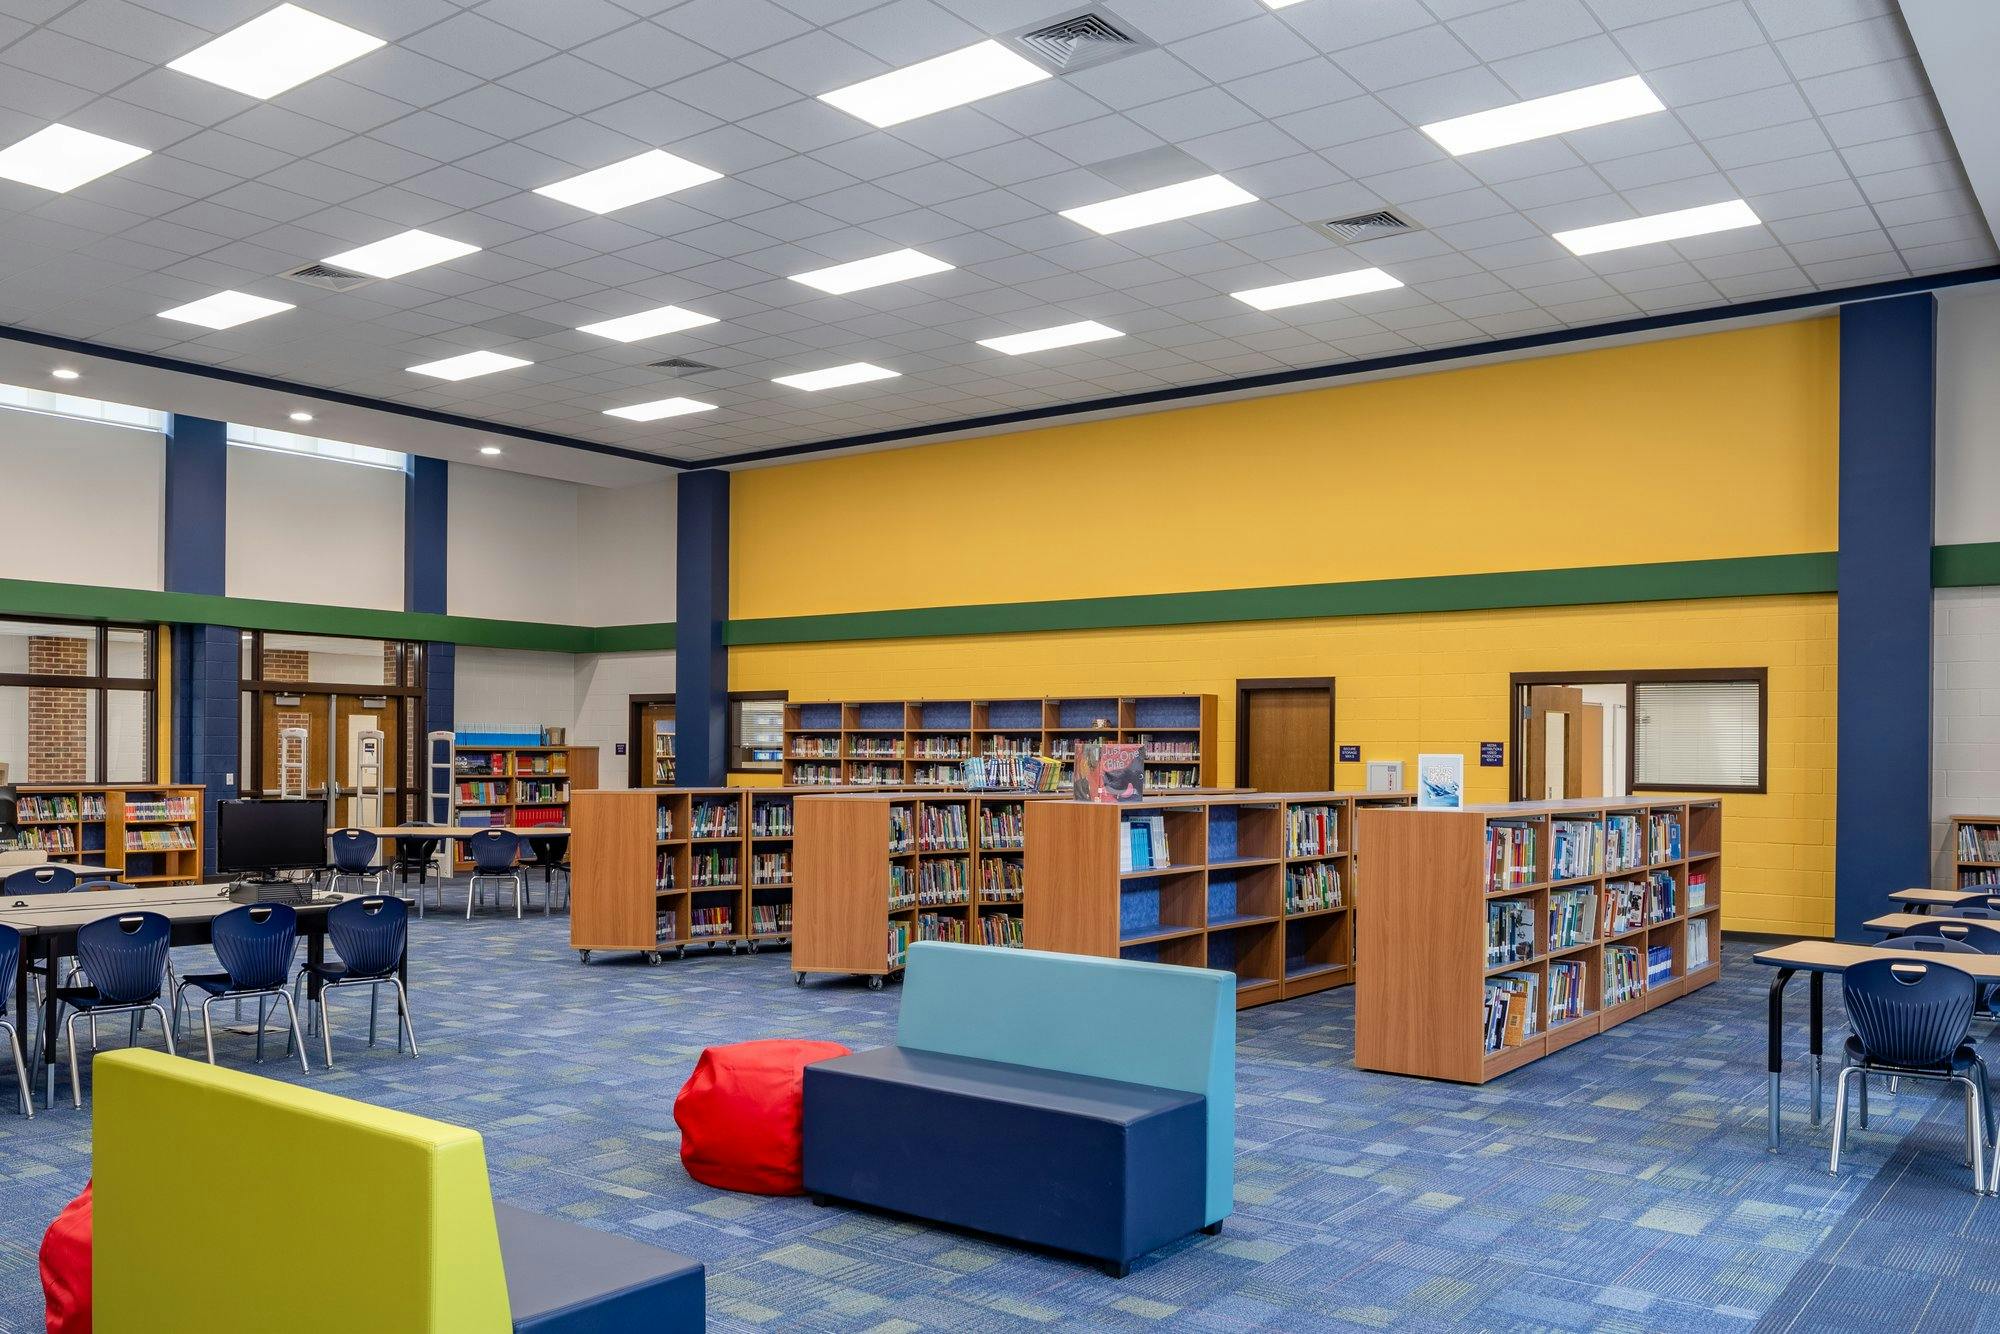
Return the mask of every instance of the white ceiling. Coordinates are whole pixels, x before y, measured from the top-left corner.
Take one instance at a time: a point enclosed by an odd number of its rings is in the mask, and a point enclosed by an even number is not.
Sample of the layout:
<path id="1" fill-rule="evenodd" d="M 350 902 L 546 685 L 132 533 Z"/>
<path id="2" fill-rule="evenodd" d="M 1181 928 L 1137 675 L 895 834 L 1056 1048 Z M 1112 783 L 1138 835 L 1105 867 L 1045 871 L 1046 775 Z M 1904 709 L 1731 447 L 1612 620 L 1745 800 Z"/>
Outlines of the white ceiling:
<path id="1" fill-rule="evenodd" d="M 761 449 L 1992 264 L 1997 252 L 1892 0 L 1309 0 L 1273 12 L 1260 0 L 1102 0 L 1097 9 L 1158 48 L 881 131 L 817 100 L 816 94 L 1084 7 L 1079 0 L 306 0 L 307 6 L 391 44 L 264 103 L 164 68 L 167 62 L 271 7 L 272 0 L 0 0 L 0 146 L 56 121 L 153 149 L 151 156 L 62 196 L 0 180 L 0 323 L 699 463 Z M 1415 125 L 1640 73 L 1668 112 L 1454 160 Z M 1056 213 L 1135 188 L 1133 173 L 1224 174 L 1263 202 L 1102 238 Z M 727 177 L 600 218 L 530 191 L 655 146 Z M 484 247 L 479 254 L 343 294 L 322 293 L 274 275 L 413 226 Z M 1549 232 L 1742 197 L 1764 226 L 1576 259 Z M 955 271 L 835 298 L 786 276 L 907 246 L 956 264 Z M 1271 313 L 1254 312 L 1227 292 L 1378 264 L 1407 288 Z M 156 313 L 227 287 L 293 302 L 297 310 L 201 337 Z M 623 346 L 573 328 L 669 302 L 720 317 L 715 325 Z M 1111 323 L 1128 337 L 1016 359 L 974 340 L 1085 319 Z M 1423 230 L 1343 249 L 1305 223 L 1387 206 Z M 769 383 L 772 377 L 854 361 L 895 368 L 902 378 L 810 395 Z M 449 385 L 404 368 L 477 348 L 528 358 L 535 365 Z M 645 425 L 603 415 L 604 408 L 684 394 L 720 405 L 715 411 Z M 721 369 L 676 379 L 645 364 L 682 355 Z"/>

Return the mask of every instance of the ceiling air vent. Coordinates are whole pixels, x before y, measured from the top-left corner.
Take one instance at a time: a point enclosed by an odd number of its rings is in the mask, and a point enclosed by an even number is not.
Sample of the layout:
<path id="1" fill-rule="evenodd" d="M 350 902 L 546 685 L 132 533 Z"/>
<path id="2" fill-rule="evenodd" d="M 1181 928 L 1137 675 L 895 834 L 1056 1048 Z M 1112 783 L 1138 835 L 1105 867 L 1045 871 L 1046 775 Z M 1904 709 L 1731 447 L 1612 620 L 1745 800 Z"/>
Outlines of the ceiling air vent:
<path id="1" fill-rule="evenodd" d="M 1314 223 L 1316 228 L 1341 243 L 1348 244 L 1396 235 L 1417 230 L 1415 225 L 1390 211 L 1382 210 Z"/>
<path id="2" fill-rule="evenodd" d="M 288 271 L 279 276 L 310 286 L 334 292 L 344 292 L 374 281 L 373 277 L 316 261 Z"/>
<path id="3" fill-rule="evenodd" d="M 1009 39 L 1026 54 L 1047 68 L 1059 74 L 1094 66 L 1145 48 L 1151 44 L 1115 25 L 1094 11 L 1085 11 L 1027 30 L 1013 33 Z"/>
<path id="4" fill-rule="evenodd" d="M 647 364 L 649 369 L 663 370 L 676 375 L 692 376 L 716 370 L 715 366 L 682 357 L 673 357 Z"/>

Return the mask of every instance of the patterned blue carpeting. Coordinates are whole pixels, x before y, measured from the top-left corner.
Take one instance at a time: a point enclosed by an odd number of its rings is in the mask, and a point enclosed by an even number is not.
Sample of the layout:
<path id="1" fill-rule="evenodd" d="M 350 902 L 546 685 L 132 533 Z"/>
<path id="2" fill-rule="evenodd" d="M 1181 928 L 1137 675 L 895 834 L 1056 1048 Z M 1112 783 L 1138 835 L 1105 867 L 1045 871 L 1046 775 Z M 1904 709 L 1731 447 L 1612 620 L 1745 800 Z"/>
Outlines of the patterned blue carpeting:
<path id="1" fill-rule="evenodd" d="M 896 1331 L 1030 1328 L 1664 1330 L 2000 1328 L 2000 1200 L 1975 1204 L 1953 1142 L 1959 1123 L 1929 1089 L 1882 1095 L 1839 1180 L 1825 1174 L 1826 1130 L 1804 1124 L 1803 1079 L 1791 1081 L 1785 1152 L 1764 1151 L 1762 1052 L 1765 974 L 1732 944 L 1723 983 L 1478 1090 L 1360 1073 L 1351 1068 L 1352 991 L 1244 1012 L 1240 1020 L 1237 1210 L 1222 1236 L 1182 1242 L 1116 1283 L 1082 1263 L 865 1213 L 709 1191 L 680 1170 L 671 1101 L 703 1044 L 767 1036 L 822 1036 L 865 1047 L 889 1040 L 898 993 L 823 981 L 795 989 L 786 955 L 700 957 L 649 968 L 629 955 L 578 965 L 562 920 L 445 917 L 415 926 L 413 996 L 423 1060 L 364 1046 L 365 1006 L 350 998 L 336 1025 L 338 1067 L 309 1076 L 314 1086 L 476 1127 L 486 1136 L 496 1198 L 661 1244 L 706 1260 L 713 1328 Z M 43 1225 L 89 1174 L 88 1104 L 25 1120 L 0 1111 L 0 1332 L 41 1329 L 36 1250 Z M 968 1189 L 1005 1166 L 969 1143 L 959 1159 L 910 1169 L 962 1173 Z M 1804 984 L 1793 986 L 1791 1051 L 1803 1051 Z M 249 1038 L 227 1037 L 222 1058 L 248 1064 Z M 263 1073 L 298 1079 L 274 1049 Z M 190 1200 L 191 1220 L 218 1206 Z"/>

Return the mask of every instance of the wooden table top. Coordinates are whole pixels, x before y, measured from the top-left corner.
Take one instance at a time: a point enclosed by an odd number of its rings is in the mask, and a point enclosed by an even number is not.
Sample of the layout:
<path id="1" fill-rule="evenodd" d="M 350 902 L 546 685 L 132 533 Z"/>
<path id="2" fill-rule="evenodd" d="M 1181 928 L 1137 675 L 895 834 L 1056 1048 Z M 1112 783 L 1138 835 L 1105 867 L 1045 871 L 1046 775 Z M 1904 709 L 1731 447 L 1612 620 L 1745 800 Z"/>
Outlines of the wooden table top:
<path id="1" fill-rule="evenodd" d="M 2000 896 L 2000 886 L 1991 886 L 1983 889 L 1969 890 L 1953 890 L 1926 888 L 1912 888 L 1897 891 L 1888 896 L 1894 902 L 1942 906 L 1952 906 L 1985 898 L 1989 896 Z"/>
<path id="2" fill-rule="evenodd" d="M 1917 954 L 1911 951 L 1833 941 L 1802 940 L 1755 953 L 1754 961 L 1763 965 L 1812 972 L 1840 972 L 1853 965 L 1875 959 L 1888 959 L 1905 962 L 1919 960 L 1955 967 L 1983 981 L 2000 981 L 2000 955 L 1938 954 Z M 1913 918 L 1918 921 L 1935 919 Z"/>
<path id="3" fill-rule="evenodd" d="M 72 871 L 81 879 L 98 878 L 115 879 L 117 874 L 111 868 L 97 865 L 41 861 L 0 864 L 0 881 L 20 872 L 47 869 L 60 869 Z"/>
<path id="4" fill-rule="evenodd" d="M 205 921 L 244 904 L 230 897 L 234 883 L 212 883 L 190 886 L 153 886 L 79 893 L 41 895 L 0 900 L 0 924 L 13 926 L 25 936 L 68 930 L 119 912 L 154 912 L 176 921 Z M 300 914 L 324 912 L 339 900 L 353 895 L 323 896 L 321 901 L 290 904 Z"/>
<path id="5" fill-rule="evenodd" d="M 1895 912 L 1869 919 L 1862 924 L 1867 929 L 1893 935 L 1929 924 L 1945 923 L 1978 924 L 2000 929 L 2000 919 L 1978 919 L 1953 917 L 1950 913 L 1926 914 Z"/>
<path id="6" fill-rule="evenodd" d="M 465 826 L 445 825 L 361 826 L 364 831 L 386 839 L 401 837 L 436 838 L 468 838 L 493 828 L 525 837 L 566 836 L 572 833 L 568 826 Z"/>

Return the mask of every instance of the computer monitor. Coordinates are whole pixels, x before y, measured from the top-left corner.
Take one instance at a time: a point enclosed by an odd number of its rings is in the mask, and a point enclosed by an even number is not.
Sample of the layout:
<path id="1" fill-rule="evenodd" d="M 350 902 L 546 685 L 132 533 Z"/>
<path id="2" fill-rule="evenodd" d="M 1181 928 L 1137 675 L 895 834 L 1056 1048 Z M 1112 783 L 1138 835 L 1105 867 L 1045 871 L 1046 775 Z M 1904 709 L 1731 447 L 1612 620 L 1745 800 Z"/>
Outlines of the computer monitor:
<path id="1" fill-rule="evenodd" d="M 217 869 L 224 874 L 269 875 L 279 870 L 323 869 L 327 863 L 328 814 L 326 800 L 248 800 L 220 801 L 217 808 Z"/>

